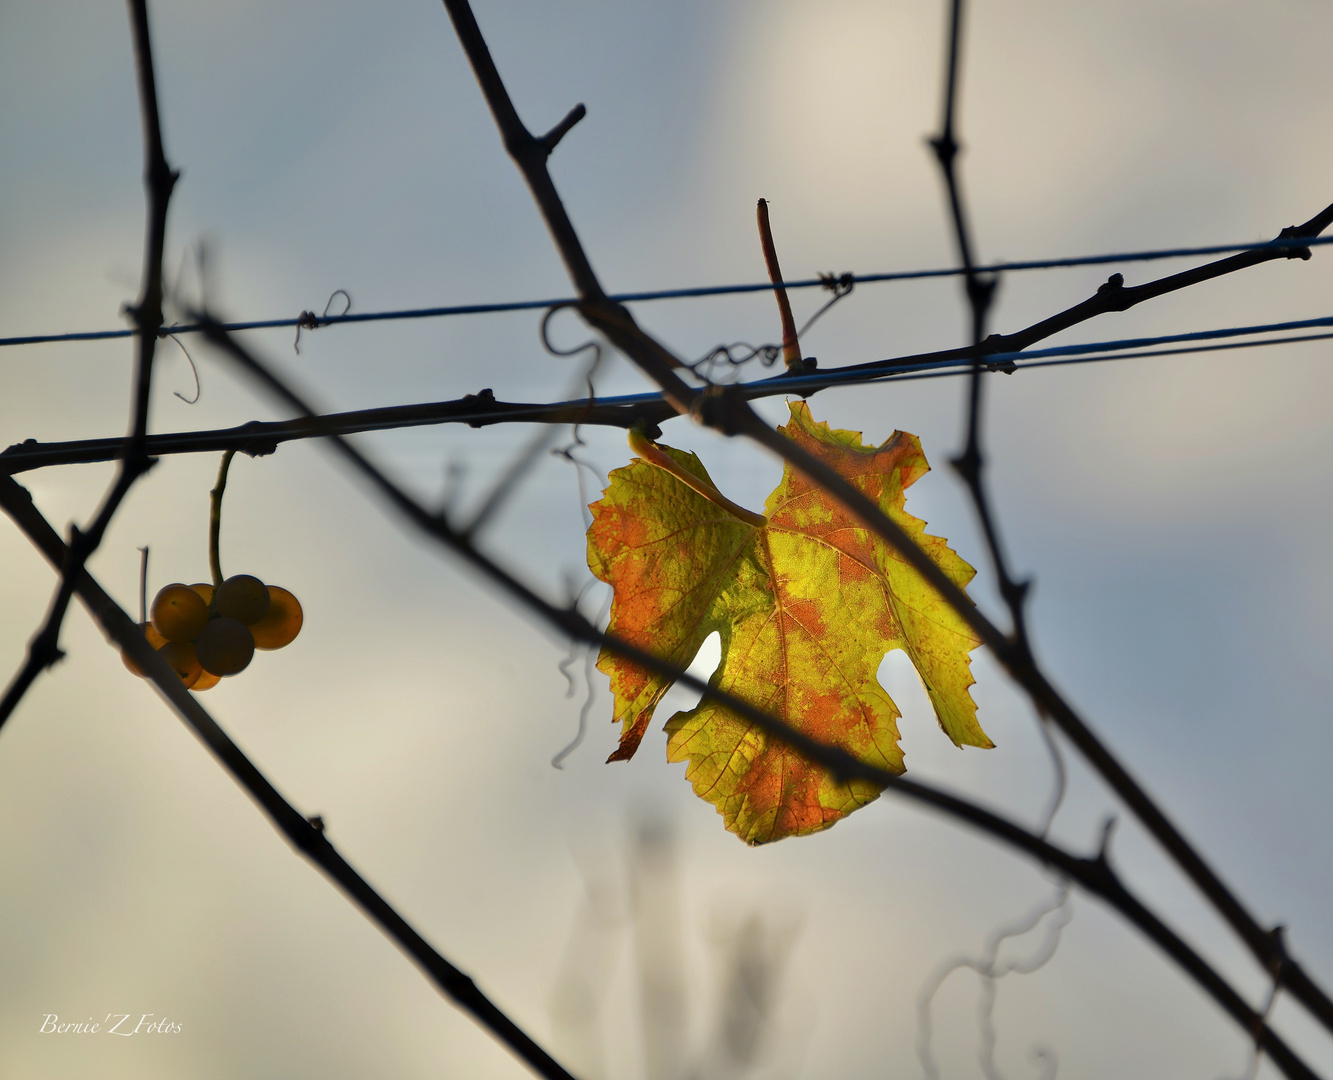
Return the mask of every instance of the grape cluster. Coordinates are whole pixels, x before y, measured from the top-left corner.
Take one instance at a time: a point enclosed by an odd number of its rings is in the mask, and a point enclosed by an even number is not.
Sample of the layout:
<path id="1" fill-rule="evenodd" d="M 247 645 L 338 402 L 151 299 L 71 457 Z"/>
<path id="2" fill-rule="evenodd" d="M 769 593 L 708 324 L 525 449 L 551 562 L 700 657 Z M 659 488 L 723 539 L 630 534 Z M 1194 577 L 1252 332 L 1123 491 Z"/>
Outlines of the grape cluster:
<path id="1" fill-rule="evenodd" d="M 141 624 L 146 639 L 175 670 L 187 688 L 197 691 L 211 689 L 222 677 L 237 674 L 248 666 L 256 650 L 278 650 L 293 641 L 301 629 L 304 614 L 294 594 L 278 586 L 268 586 L 252 575 L 231 576 L 216 587 L 210 584 L 170 584 L 159 590 L 151 605 L 149 622 Z M 145 675 L 125 653 L 121 655 L 126 666 L 136 675 Z"/>

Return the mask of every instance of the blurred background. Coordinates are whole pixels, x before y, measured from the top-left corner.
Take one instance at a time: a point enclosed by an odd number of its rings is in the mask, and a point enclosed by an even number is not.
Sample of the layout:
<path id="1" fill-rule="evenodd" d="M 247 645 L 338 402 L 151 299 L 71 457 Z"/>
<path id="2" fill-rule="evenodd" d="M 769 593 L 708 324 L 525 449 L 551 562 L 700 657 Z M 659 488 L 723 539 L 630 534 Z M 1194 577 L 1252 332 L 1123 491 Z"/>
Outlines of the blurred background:
<path id="1" fill-rule="evenodd" d="M 301 811 L 322 814 L 333 842 L 433 944 L 582 1077 L 917 1077 L 917 995 L 935 972 L 1053 895 L 1039 868 L 946 821 L 888 797 L 820 835 L 749 850 L 691 790 L 656 729 L 630 764 L 603 765 L 616 740 L 604 677 L 594 674 L 586 740 L 555 770 L 549 761 L 574 738 L 588 685 L 564 644 L 409 533 L 323 447 L 309 441 L 233 465 L 224 514 L 223 567 L 290 588 L 306 607 L 301 638 L 202 697 L 221 724 Z M 1333 983 L 1330 605 L 1330 346 L 1315 344 L 1033 371 L 991 378 L 986 427 L 999 520 L 1017 571 L 1035 576 L 1030 629 L 1053 678 L 1265 923 L 1287 923 L 1295 956 Z M 31 692 L 0 738 L 0 1074 L 34 1080 L 517 1076 L 526 1070 L 451 1005 L 284 840 L 77 609 L 63 633 L 69 657 Z M 527 126 L 543 132 L 581 100 L 589 113 L 552 158 L 555 179 L 607 289 L 639 290 L 762 280 L 753 204 L 766 196 L 786 275 L 946 266 L 954 255 L 932 158 L 945 14 L 938 0 L 619 3 L 479 0 L 476 14 Z M 525 188 L 504 153 L 441 5 L 179 0 L 151 5 L 167 158 L 184 172 L 171 206 L 167 264 L 182 296 L 199 296 L 194 252 L 208 246 L 213 303 L 230 318 L 292 318 L 344 288 L 357 311 L 565 296 L 570 288 Z M 961 173 L 985 261 L 1268 239 L 1333 201 L 1333 72 L 1325 56 L 1333 9 L 1320 1 L 1132 0 L 1116 4 L 975 0 L 966 34 Z M 116 328 L 139 286 L 143 209 L 139 120 L 125 6 L 80 2 L 0 6 L 0 336 Z M 1041 970 L 995 984 L 995 1061 L 1002 1074 L 1242 1076 L 1249 1054 L 1244 1035 L 1111 911 L 1075 893 L 1056 953 Z M 534 312 L 330 328 L 245 336 L 327 411 L 453 398 L 488 387 L 509 401 L 563 398 L 581 363 L 545 353 Z M 908 769 L 1035 823 L 1051 791 L 1051 766 L 1027 705 L 981 651 L 973 691 L 995 750 L 958 752 L 938 730 L 912 671 L 891 655 L 881 676 L 900 706 Z M 938 380 L 818 393 L 814 416 L 881 442 L 896 428 L 918 434 L 936 470 L 911 489 L 907 507 L 981 570 L 972 593 L 997 618 L 1000 610 L 970 507 L 945 463 L 961 444 L 963 382 Z M 113 341 L 0 349 L 0 443 L 121 435 L 128 419 L 131 343 Z M 138 546 L 151 545 L 150 587 L 207 578 L 207 512 L 217 455 L 168 457 L 132 493 L 91 567 L 127 610 L 137 607 Z M 1076 328 L 1053 344 L 1329 315 L 1333 254 L 1272 264 Z M 585 583 L 584 508 L 600 484 L 561 458 L 543 457 L 484 537 L 502 562 L 554 598 Z M 966 325 L 956 281 L 861 285 L 801 342 L 826 367 L 963 343 Z M 371 455 L 423 497 L 473 506 L 530 436 L 524 428 L 438 426 L 357 438 Z M 161 344 L 151 429 L 211 428 L 286 415 L 196 340 L 185 339 L 199 366 L 200 401 L 183 352 Z M 1112 856 L 1129 881 L 1260 1004 L 1265 978 L 1133 824 L 1122 819 Z M 780 337 L 771 295 L 638 304 L 635 317 L 681 355 Z M 0 521 L 0 660 L 15 668 L 50 599 L 53 575 L 13 527 Z M 960 970 L 933 997 L 933 1055 L 943 1076 L 978 1076 L 980 981 Z M 993 328 L 1008 332 L 1090 295 L 1111 267 L 1012 274 L 1001 283 Z M 698 451 L 728 496 L 757 508 L 781 473 L 768 457 L 674 419 L 662 440 Z M 19 476 L 57 528 L 88 519 L 114 470 L 94 464 Z M 1074 759 L 1055 836 L 1086 851 L 1116 804 Z M 38 1034 L 45 1014 L 82 1022 L 113 1012 L 168 1018 L 180 1033 L 129 1038 Z M 1319 1067 L 1333 1072 L 1333 1042 L 1280 997 L 1275 1022 Z M 584 430 L 584 459 L 603 474 L 629 460 L 622 433 Z M 601 394 L 648 389 L 624 361 L 607 362 Z M 1048 920 L 1000 952 L 1018 960 L 1040 951 Z M 568 314 L 551 324 L 562 347 L 587 336 Z M 1131 285 L 1185 264 L 1124 267 Z M 823 299 L 795 294 L 798 321 Z"/>

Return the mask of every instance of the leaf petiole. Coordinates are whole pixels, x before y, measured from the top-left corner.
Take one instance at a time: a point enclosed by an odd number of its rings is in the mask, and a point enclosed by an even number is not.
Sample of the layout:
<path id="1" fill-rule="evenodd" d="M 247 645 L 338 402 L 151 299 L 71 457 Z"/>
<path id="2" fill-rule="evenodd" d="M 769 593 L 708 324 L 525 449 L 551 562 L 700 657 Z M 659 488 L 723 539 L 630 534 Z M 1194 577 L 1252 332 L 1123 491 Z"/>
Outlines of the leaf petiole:
<path id="1" fill-rule="evenodd" d="M 754 527 L 764 527 L 768 521 L 763 515 L 755 513 L 731 501 L 710 483 L 688 472 L 647 437 L 639 427 L 632 427 L 628 433 L 628 442 L 634 453 L 647 462 L 668 472 L 705 498 Z"/>

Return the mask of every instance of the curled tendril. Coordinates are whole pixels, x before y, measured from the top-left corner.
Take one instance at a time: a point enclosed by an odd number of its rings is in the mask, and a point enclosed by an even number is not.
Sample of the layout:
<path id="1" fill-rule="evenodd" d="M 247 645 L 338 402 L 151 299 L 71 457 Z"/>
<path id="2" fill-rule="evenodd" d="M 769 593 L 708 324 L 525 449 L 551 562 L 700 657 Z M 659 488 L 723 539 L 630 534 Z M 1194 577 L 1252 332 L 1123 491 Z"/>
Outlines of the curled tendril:
<path id="1" fill-rule="evenodd" d="M 715 383 L 714 370 L 721 364 L 724 371 L 733 370 L 756 359 L 766 367 L 772 366 L 782 354 L 782 345 L 772 343 L 755 346 L 745 342 L 736 342 L 717 346 L 687 367 L 705 383 Z M 835 294 L 807 320 L 797 333 L 797 338 L 801 337 L 835 304 L 853 291 L 855 284 L 854 275 L 849 272 L 838 275 L 821 272 L 818 276 L 822 287 Z"/>
<path id="2" fill-rule="evenodd" d="M 1072 918 L 1069 881 L 1061 879 L 1052 895 L 1032 907 L 1028 912 L 1011 924 L 997 928 L 989 937 L 979 957 L 959 956 L 942 963 L 922 986 L 917 999 L 918 1022 L 916 1048 L 918 1060 L 929 1080 L 936 1080 L 941 1075 L 931 1052 L 932 1025 L 931 1007 L 936 994 L 952 973 L 962 969 L 972 969 L 981 979 L 981 993 L 977 1015 L 980 1037 L 979 1063 L 986 1080 L 999 1080 L 1000 1075 L 994 1059 L 997 1038 L 994 1021 L 996 982 L 1008 974 L 1028 975 L 1040 969 L 1055 955 L 1062 931 Z M 1022 937 L 1044 922 L 1044 936 L 1036 950 L 1027 957 L 999 960 L 1000 948 L 1006 940 Z M 1033 1063 L 1042 1067 L 1041 1080 L 1053 1080 L 1059 1060 L 1050 1047 L 1038 1045 L 1032 1048 Z"/>
<path id="3" fill-rule="evenodd" d="M 174 342 L 181 350 L 190 366 L 195 382 L 195 390 L 193 398 L 188 398 L 177 391 L 173 391 L 173 395 L 189 405 L 197 404 L 201 395 L 201 383 L 196 363 L 186 347 L 175 334 L 165 330 L 163 335 Z"/>
<path id="4" fill-rule="evenodd" d="M 593 677 L 596 653 L 591 646 L 571 641 L 569 654 L 557 667 L 568 682 L 567 698 L 572 697 L 576 689 L 576 683 L 569 670 L 581 651 L 584 655 L 583 679 L 586 690 L 579 716 L 578 728 L 573 739 L 552 758 L 550 763 L 553 768 L 563 770 L 565 759 L 579 747 L 586 736 L 588 717 L 596 696 L 596 689 Z M 576 609 L 591 588 L 600 583 L 590 577 L 579 590 L 577 596 L 572 599 L 571 606 Z M 600 625 L 609 611 L 610 599 L 609 594 L 602 604 L 594 621 Z"/>
<path id="5" fill-rule="evenodd" d="M 757 358 L 765 367 L 772 366 L 781 354 L 782 350 L 780 345 L 771 343 L 755 346 L 745 342 L 735 342 L 730 344 L 718 345 L 699 359 L 688 365 L 691 371 L 702 380 L 710 383 L 714 381 L 713 368 L 721 363 L 727 365 L 726 370 L 737 368 Z"/>
<path id="6" fill-rule="evenodd" d="M 1065 797 L 1067 784 L 1067 774 L 1063 756 L 1044 718 L 1037 718 L 1037 727 L 1050 757 L 1053 771 L 1051 792 L 1040 820 L 1039 834 L 1044 840 L 1049 835 L 1049 831 Z"/>
<path id="7" fill-rule="evenodd" d="M 596 339 L 590 339 L 578 345 L 565 349 L 558 347 L 550 340 L 549 327 L 551 320 L 559 311 L 576 306 L 575 302 L 570 301 L 553 305 L 544 314 L 539 326 L 539 338 L 544 349 L 551 355 L 559 357 L 573 357 L 585 352 L 591 352 L 591 359 L 582 376 L 582 380 L 586 388 L 586 411 L 594 408 L 597 400 L 594 379 L 602 364 L 604 357 L 603 346 Z M 579 433 L 579 421 L 573 423 L 573 440 L 571 448 L 575 445 L 584 445 Z"/>
<path id="8" fill-rule="evenodd" d="M 585 469 L 599 486 L 604 486 L 607 478 L 592 464 L 575 456 L 575 448 L 587 447 L 581 438 L 578 425 L 573 425 L 572 441 L 566 446 L 553 448 L 551 452 L 552 456 L 563 458 L 575 466 L 580 504 L 586 529 L 591 527 L 593 517 L 588 507 L 590 502 L 585 484 L 584 475 Z"/>
<path id="9" fill-rule="evenodd" d="M 570 357 L 591 350 L 593 354 L 592 372 L 600 365 L 603 350 L 601 344 L 593 338 L 578 345 L 565 349 L 556 346 L 549 338 L 549 326 L 552 319 L 560 311 L 577 306 L 575 301 L 567 301 L 552 305 L 543 315 L 539 329 L 540 340 L 545 350 L 553 356 Z"/>
<path id="10" fill-rule="evenodd" d="M 330 320 L 344 317 L 349 313 L 352 305 L 352 300 L 349 293 L 344 289 L 338 288 L 331 293 L 322 315 L 316 316 L 313 311 L 302 310 L 297 319 L 297 327 L 294 342 L 294 351 L 300 356 L 299 344 L 302 330 L 313 330 L 328 325 Z M 343 312 L 334 313 L 330 311 L 335 299 L 340 295 L 346 300 Z"/>
<path id="11" fill-rule="evenodd" d="M 537 435 L 516 457 L 513 463 L 482 504 L 470 523 L 461 530 L 465 535 L 473 535 L 492 519 L 542 453 L 549 448 L 557 430 L 556 426 L 550 425 L 539 431 Z M 604 357 L 604 350 L 597 341 L 591 340 L 568 350 L 558 348 L 549 339 L 548 331 L 550 318 L 561 308 L 573 305 L 566 303 L 555 306 L 544 315 L 540 325 L 540 336 L 543 345 L 550 354 L 558 356 L 574 356 L 591 350 L 591 358 L 570 391 L 570 396 L 577 392 L 578 383 L 582 383 L 587 389 L 587 409 L 593 408 L 596 402 L 594 377 Z M 575 438 L 578 443 L 577 427 L 579 420 L 574 420 Z"/>

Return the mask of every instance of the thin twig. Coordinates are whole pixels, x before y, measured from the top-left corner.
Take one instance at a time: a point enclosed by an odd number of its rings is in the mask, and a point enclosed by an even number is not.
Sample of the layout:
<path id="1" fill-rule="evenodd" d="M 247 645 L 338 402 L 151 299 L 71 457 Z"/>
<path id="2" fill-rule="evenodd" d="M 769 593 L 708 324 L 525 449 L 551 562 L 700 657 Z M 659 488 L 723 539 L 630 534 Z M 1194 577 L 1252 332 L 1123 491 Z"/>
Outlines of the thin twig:
<path id="1" fill-rule="evenodd" d="M 984 484 L 985 457 L 982 450 L 981 427 L 986 368 L 982 349 L 987 318 L 996 291 L 997 277 L 980 275 L 975 268 L 972 244 L 957 171 L 957 158 L 960 148 L 955 137 L 963 11 L 963 0 L 952 0 L 949 27 L 949 49 L 943 101 L 944 114 L 941 134 L 930 141 L 941 170 L 951 213 L 955 241 L 965 276 L 965 292 L 971 313 L 971 376 L 969 380 L 965 449 L 951 463 L 967 486 L 980 523 L 1000 591 L 1010 613 L 1012 642 L 1019 651 L 1030 652 L 1023 606 L 1030 582 L 1015 580 L 1010 572 Z"/>

